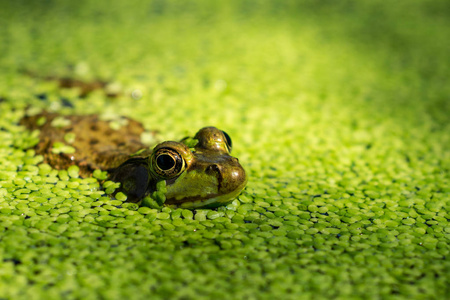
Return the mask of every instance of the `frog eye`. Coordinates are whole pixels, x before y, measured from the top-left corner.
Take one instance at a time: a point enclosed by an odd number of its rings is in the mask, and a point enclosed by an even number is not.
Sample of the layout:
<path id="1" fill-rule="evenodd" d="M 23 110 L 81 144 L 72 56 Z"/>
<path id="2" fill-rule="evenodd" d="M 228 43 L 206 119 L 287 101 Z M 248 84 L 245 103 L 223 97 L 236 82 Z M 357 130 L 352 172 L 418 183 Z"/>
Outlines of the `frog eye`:
<path id="1" fill-rule="evenodd" d="M 185 162 L 183 158 L 180 153 L 173 149 L 169 148 L 160 148 L 152 157 L 152 164 L 156 173 L 162 177 L 167 178 L 172 178 L 179 175 L 184 171 L 185 167 Z"/>
<path id="2" fill-rule="evenodd" d="M 232 148 L 232 141 L 229 135 L 224 131 L 221 132 L 224 134 L 226 145 L 228 149 L 228 150 L 231 154 Z"/>

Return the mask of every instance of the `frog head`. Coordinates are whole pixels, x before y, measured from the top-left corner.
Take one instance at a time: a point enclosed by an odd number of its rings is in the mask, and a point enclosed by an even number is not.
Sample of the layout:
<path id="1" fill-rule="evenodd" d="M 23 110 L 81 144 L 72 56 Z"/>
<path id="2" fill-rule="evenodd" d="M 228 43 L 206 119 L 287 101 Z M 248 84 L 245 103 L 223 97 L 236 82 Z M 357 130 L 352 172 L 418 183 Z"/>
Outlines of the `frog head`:
<path id="1" fill-rule="evenodd" d="M 186 138 L 178 142 L 169 141 L 157 144 L 148 160 L 150 177 L 156 182 L 165 181 L 165 205 L 187 208 L 208 207 L 216 207 L 231 201 L 242 191 L 247 181 L 246 174 L 238 159 L 230 155 L 232 148 L 232 142 L 228 134 L 214 127 L 204 127 L 192 138 Z"/>

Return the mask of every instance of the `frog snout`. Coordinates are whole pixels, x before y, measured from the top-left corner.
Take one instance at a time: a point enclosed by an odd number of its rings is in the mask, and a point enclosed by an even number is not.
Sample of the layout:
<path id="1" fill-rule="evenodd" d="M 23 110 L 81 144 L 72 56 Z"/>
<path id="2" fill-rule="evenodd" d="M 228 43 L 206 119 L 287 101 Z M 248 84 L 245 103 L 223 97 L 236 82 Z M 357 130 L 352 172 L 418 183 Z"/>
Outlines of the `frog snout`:
<path id="1" fill-rule="evenodd" d="M 234 163 L 228 163 L 224 165 L 220 164 L 212 164 L 207 167 L 204 172 L 208 174 L 217 178 L 220 192 L 224 194 L 233 191 L 240 190 L 244 187 L 247 180 L 246 177 L 245 171 L 242 167 L 237 161 L 238 160 L 233 160 Z"/>
<path id="2" fill-rule="evenodd" d="M 227 190 L 228 191 L 239 191 L 243 189 L 247 181 L 247 179 L 245 171 L 243 167 L 239 164 L 238 165 L 229 167 L 227 178 L 228 179 L 224 180 L 223 179 L 222 188 Z"/>

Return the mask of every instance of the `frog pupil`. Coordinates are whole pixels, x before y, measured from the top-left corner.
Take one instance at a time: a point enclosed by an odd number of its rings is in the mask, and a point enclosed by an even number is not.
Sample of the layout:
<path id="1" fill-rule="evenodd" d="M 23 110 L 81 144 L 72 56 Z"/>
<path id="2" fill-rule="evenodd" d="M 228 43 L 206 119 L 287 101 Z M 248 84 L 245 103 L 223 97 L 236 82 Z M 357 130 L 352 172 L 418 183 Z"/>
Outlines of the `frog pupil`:
<path id="1" fill-rule="evenodd" d="M 172 169 L 175 165 L 175 159 L 171 156 L 167 154 L 162 154 L 157 157 L 157 163 L 158 167 L 162 170 L 168 170 Z"/>

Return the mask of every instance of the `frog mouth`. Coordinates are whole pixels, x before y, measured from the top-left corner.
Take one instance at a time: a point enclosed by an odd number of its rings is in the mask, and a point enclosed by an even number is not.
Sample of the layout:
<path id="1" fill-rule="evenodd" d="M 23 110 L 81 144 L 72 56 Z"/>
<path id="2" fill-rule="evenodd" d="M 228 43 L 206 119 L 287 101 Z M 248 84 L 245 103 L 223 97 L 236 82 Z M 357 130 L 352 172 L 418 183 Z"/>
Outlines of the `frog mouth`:
<path id="1" fill-rule="evenodd" d="M 198 207 L 207 208 L 212 208 L 226 204 L 230 202 L 238 196 L 245 186 L 245 182 L 241 188 L 235 190 L 229 193 L 225 194 L 212 194 L 207 197 L 196 197 L 194 196 L 190 197 L 186 197 L 178 200 L 174 198 L 167 198 L 164 205 L 177 207 L 182 208 L 200 208 Z"/>

